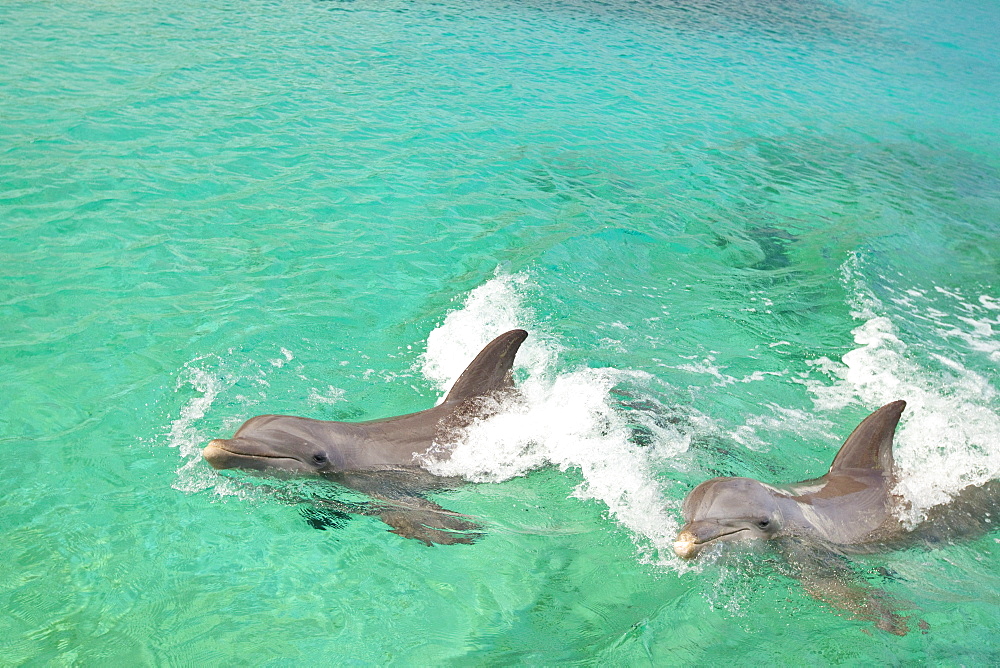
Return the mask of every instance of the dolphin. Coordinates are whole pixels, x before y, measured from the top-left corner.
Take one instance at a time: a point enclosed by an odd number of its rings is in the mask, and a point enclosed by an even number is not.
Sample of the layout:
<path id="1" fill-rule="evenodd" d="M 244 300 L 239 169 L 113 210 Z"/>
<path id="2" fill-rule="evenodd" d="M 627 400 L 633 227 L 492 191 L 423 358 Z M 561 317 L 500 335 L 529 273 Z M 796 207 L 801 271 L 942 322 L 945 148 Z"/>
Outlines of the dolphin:
<path id="1" fill-rule="evenodd" d="M 700 483 L 684 500 L 682 510 L 686 523 L 673 546 L 677 556 L 692 559 L 707 546 L 721 542 L 744 539 L 768 540 L 782 537 L 808 535 L 836 545 L 847 546 L 880 542 L 900 533 L 902 525 L 893 511 L 899 501 L 891 492 L 896 480 L 892 446 L 895 429 L 906 403 L 897 400 L 872 413 L 849 436 L 834 459 L 828 473 L 821 478 L 784 485 L 769 485 L 750 478 L 736 477 L 719 477 Z"/>
<path id="2" fill-rule="evenodd" d="M 242 469 L 285 474 L 316 475 L 370 496 L 379 502 L 360 513 L 377 515 L 393 528 L 391 532 L 429 544 L 469 543 L 476 539 L 478 526 L 464 516 L 446 510 L 421 496 L 418 492 L 451 487 L 460 480 L 435 476 L 422 468 L 420 456 L 434 448 L 439 459 L 448 457 L 447 448 L 439 447 L 455 441 L 471 422 L 500 412 L 503 398 L 516 394 L 511 370 L 518 350 L 528 333 L 516 328 L 497 337 L 482 350 L 460 376 L 442 402 L 433 408 L 400 416 L 355 423 L 331 421 L 283 415 L 261 415 L 247 420 L 230 439 L 212 439 L 203 450 L 203 456 L 215 469 Z M 314 505 L 332 510 L 338 518 L 344 510 L 357 513 L 359 506 L 313 499 L 307 500 Z"/>
<path id="3" fill-rule="evenodd" d="M 996 481 L 965 489 L 948 504 L 932 508 L 923 522 L 911 530 L 898 518 L 906 502 L 893 491 L 898 479 L 893 454 L 893 435 L 906 404 L 900 400 L 883 406 L 864 419 L 842 445 L 828 472 L 820 478 L 782 485 L 771 485 L 746 477 L 718 477 L 699 484 L 686 497 L 681 508 L 685 522 L 672 545 L 676 554 L 687 561 L 695 558 L 708 547 L 731 542 L 773 541 L 789 562 L 792 575 L 802 581 L 811 595 L 864 619 L 874 621 L 879 628 L 902 636 L 908 631 L 905 617 L 899 616 L 884 593 L 867 591 L 843 562 L 842 555 L 874 552 L 903 547 L 919 540 L 934 543 L 992 530 L 991 517 L 1000 511 L 1000 483 Z"/>

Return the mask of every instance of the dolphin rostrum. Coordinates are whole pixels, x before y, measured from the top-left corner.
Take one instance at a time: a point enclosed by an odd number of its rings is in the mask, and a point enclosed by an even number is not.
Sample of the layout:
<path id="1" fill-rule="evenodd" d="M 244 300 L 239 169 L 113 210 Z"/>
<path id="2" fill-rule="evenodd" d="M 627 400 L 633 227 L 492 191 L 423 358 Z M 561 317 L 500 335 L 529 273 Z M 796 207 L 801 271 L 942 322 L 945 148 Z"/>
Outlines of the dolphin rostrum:
<path id="1" fill-rule="evenodd" d="M 828 473 L 820 478 L 784 485 L 769 485 L 750 478 L 720 477 L 702 483 L 689 493 L 681 506 L 685 522 L 673 546 L 678 557 L 691 560 L 709 546 L 735 541 L 770 541 L 786 556 L 794 576 L 803 582 L 810 594 L 859 617 L 875 622 L 880 629 L 901 635 L 909 631 L 905 621 L 882 592 L 871 592 L 859 583 L 841 557 L 849 553 L 870 553 L 904 546 L 922 538 L 931 543 L 991 530 L 991 515 L 1000 510 L 1000 484 L 996 481 L 963 490 L 951 503 L 931 509 L 922 523 L 911 531 L 898 519 L 905 500 L 893 493 L 897 478 L 892 449 L 895 430 L 906 403 L 895 400 L 872 413 L 852 432 L 835 457 Z"/>
<path id="2" fill-rule="evenodd" d="M 367 514 L 377 515 L 393 528 L 393 533 L 430 543 L 471 543 L 479 534 L 468 532 L 480 528 L 465 517 L 444 509 L 413 491 L 446 488 L 457 480 L 434 476 L 421 467 L 419 458 L 436 445 L 445 445 L 455 440 L 470 423 L 500 411 L 500 400 L 514 392 L 512 366 L 518 349 L 528 335 L 524 330 L 516 329 L 503 333 L 487 345 L 459 377 L 443 401 L 433 408 L 402 416 L 352 423 L 279 415 L 264 415 L 251 418 L 240 427 L 231 439 L 213 439 L 203 451 L 203 456 L 216 470 L 233 468 L 317 475 L 380 500 Z M 340 511 L 348 506 L 311 499 L 312 504 Z M 434 449 L 440 459 L 448 454 Z"/>

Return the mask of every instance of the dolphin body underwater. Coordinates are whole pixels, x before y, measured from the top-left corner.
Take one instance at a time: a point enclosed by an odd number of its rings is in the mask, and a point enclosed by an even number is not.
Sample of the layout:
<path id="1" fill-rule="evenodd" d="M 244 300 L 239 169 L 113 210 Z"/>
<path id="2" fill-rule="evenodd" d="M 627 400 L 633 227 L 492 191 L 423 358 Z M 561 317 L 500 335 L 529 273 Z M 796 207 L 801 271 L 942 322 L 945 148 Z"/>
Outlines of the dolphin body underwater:
<path id="1" fill-rule="evenodd" d="M 966 488 L 949 502 L 929 509 L 925 520 L 911 531 L 897 518 L 906 501 L 892 493 L 898 479 L 892 449 L 895 430 L 906 403 L 897 400 L 882 407 L 861 422 L 844 443 L 826 475 L 816 479 L 783 485 L 769 485 L 750 478 L 720 477 L 699 484 L 684 500 L 682 510 L 685 522 L 673 546 L 678 557 L 692 560 L 708 547 L 731 541 L 770 541 L 786 559 L 792 576 L 801 581 L 811 595 L 893 634 L 904 635 L 910 628 L 886 593 L 866 587 L 845 561 L 842 555 L 870 553 L 906 547 L 921 542 L 932 545 L 995 530 L 994 517 L 1000 517 L 1000 480 Z M 920 628 L 926 632 L 926 622 L 919 621 Z"/>
<path id="2" fill-rule="evenodd" d="M 502 399 L 515 393 L 511 369 L 518 350 L 528 334 L 522 329 L 505 332 L 487 345 L 462 373 L 441 404 L 430 409 L 402 416 L 352 423 L 278 415 L 260 415 L 245 422 L 230 439 L 214 439 L 203 449 L 203 456 L 215 469 L 237 469 L 317 475 L 375 499 L 375 504 L 349 504 L 321 499 L 292 497 L 293 502 L 306 502 L 319 509 L 304 513 L 314 527 L 323 528 L 323 511 L 332 512 L 335 517 L 345 518 L 344 511 L 379 516 L 398 535 L 431 544 L 470 543 L 481 536 L 480 527 L 464 516 L 447 510 L 421 496 L 420 492 L 451 487 L 462 480 L 437 476 L 420 467 L 417 457 L 425 454 L 434 446 L 452 442 L 474 421 L 498 413 Z"/>

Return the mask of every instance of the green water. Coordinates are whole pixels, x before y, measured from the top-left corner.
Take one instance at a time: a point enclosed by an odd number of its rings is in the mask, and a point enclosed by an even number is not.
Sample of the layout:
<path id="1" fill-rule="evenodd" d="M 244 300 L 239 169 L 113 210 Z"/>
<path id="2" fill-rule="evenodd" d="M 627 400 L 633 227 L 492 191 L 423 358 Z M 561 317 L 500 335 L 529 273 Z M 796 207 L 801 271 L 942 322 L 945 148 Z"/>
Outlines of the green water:
<path id="1" fill-rule="evenodd" d="M 854 567 L 931 627 L 896 638 L 810 598 L 765 557 L 682 565 L 670 549 L 684 494 L 714 475 L 749 475 L 776 483 L 821 475 L 847 433 L 871 410 L 898 397 L 910 402 L 896 441 L 904 494 L 916 515 L 967 485 L 1000 476 L 1000 125 L 1000 5 L 983 1 L 520 2 L 256 0 L 0 2 L 0 360 L 5 378 L 0 437 L 0 665 L 428 665 L 985 664 L 1000 661 L 1000 545 L 996 532 L 964 543 L 857 558 Z M 469 435 L 447 467 L 474 482 L 433 498 L 450 509 L 478 517 L 488 534 L 474 545 L 428 547 L 388 533 L 378 519 L 360 516 L 322 532 L 246 478 L 213 472 L 198 456 L 202 445 L 261 412 L 357 421 L 429 408 L 485 341 L 513 325 L 530 330 L 516 373 L 529 407 Z"/>

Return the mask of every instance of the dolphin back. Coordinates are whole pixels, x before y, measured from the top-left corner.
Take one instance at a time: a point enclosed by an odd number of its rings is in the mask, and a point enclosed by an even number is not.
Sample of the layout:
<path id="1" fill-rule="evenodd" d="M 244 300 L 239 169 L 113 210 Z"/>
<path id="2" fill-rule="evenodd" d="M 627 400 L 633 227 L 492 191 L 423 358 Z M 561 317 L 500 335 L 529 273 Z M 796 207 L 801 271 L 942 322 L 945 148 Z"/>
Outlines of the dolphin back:
<path id="1" fill-rule="evenodd" d="M 445 403 L 460 402 L 477 397 L 486 396 L 513 388 L 512 368 L 514 360 L 520 346 L 527 337 L 527 332 L 520 329 L 514 329 L 499 336 L 487 345 L 470 364 L 454 384 L 446 398 Z"/>

